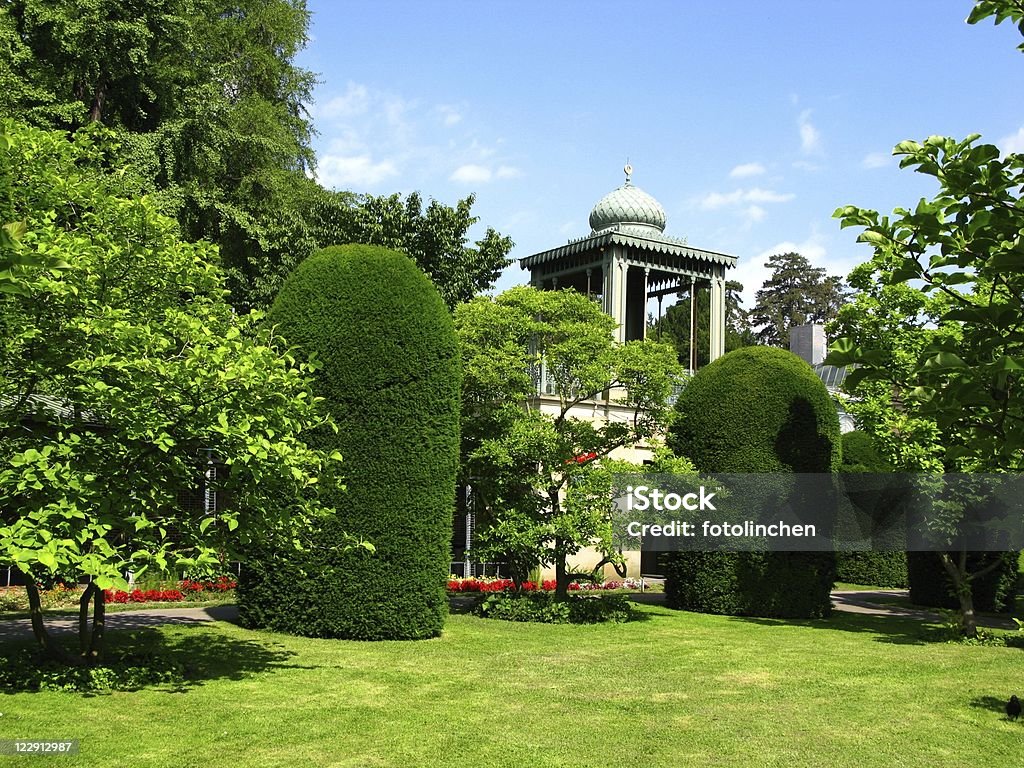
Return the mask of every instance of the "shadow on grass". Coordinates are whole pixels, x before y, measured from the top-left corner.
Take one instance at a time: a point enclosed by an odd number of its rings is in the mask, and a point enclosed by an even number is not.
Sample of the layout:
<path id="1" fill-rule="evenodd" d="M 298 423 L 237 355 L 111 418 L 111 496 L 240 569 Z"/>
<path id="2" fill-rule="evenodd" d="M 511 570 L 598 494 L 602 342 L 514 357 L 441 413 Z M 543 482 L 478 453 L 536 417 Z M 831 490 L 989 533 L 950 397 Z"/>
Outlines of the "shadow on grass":
<path id="1" fill-rule="evenodd" d="M 67 667 L 41 657 L 32 640 L 20 640 L 0 644 L 0 692 L 8 694 L 57 690 L 76 693 L 88 697 L 119 691 L 153 690 L 180 694 L 213 681 L 245 679 L 260 674 L 288 668 L 312 668 L 293 663 L 296 652 L 268 638 L 229 634 L 206 623 L 177 621 L 173 627 L 161 629 L 153 625 L 111 630 L 106 639 L 103 661 L 94 667 Z M 73 648 L 68 638 L 64 638 L 66 647 Z"/>
<path id="2" fill-rule="evenodd" d="M 992 696 L 978 696 L 969 703 L 971 707 L 977 709 L 981 709 L 999 713 L 1004 715 L 1003 720 L 1010 721 L 1009 717 L 1005 715 L 1006 700 Z"/>
<path id="3" fill-rule="evenodd" d="M 763 626 L 794 626 L 833 631 L 840 631 L 875 635 L 875 641 L 880 642 L 907 645 L 922 645 L 947 642 L 950 638 L 950 633 L 945 627 L 919 619 L 890 616 L 868 615 L 834 611 L 830 617 L 819 619 L 788 619 L 753 617 L 731 617 L 732 620 L 756 624 Z"/>

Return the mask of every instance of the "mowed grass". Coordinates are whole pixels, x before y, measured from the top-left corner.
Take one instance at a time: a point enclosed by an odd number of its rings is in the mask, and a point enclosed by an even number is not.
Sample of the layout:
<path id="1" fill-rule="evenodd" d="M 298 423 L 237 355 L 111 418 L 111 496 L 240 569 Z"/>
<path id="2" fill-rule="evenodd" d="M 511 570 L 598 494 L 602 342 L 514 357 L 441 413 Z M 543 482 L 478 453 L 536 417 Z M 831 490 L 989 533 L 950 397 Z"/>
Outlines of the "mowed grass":
<path id="1" fill-rule="evenodd" d="M 5 758 L 9 765 L 118 766 L 590 766 L 1017 766 L 1024 746 L 1024 723 L 1006 721 L 1001 704 L 1010 693 L 1024 694 L 1024 651 L 1014 648 L 974 647 L 923 640 L 921 625 L 913 621 L 838 613 L 826 621 L 790 622 L 706 616 L 643 605 L 644 620 L 622 625 L 560 626 L 509 623 L 452 615 L 442 638 L 428 641 L 367 643 L 305 639 L 245 630 L 226 623 L 152 630 L 154 636 L 189 664 L 190 682 L 185 687 L 91 696 L 50 692 L 0 696 L 0 738 L 81 739 L 80 756 Z"/>

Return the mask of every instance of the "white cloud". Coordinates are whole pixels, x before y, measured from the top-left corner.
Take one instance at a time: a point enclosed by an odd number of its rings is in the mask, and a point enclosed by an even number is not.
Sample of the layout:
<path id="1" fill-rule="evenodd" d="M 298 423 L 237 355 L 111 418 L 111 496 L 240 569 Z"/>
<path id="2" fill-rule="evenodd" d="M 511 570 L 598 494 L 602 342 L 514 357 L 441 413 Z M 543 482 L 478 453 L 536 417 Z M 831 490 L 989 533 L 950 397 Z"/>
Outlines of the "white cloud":
<path id="1" fill-rule="evenodd" d="M 782 193 L 755 187 L 748 189 L 738 189 L 728 193 L 712 192 L 704 196 L 700 202 L 700 208 L 707 210 L 713 210 L 729 206 L 738 205 L 745 203 L 782 203 L 794 199 L 795 195 L 791 193 Z"/>
<path id="2" fill-rule="evenodd" d="M 349 82 L 346 89 L 345 93 L 330 99 L 324 105 L 315 107 L 313 111 L 316 116 L 320 116 L 330 119 L 342 119 L 365 114 L 370 106 L 370 95 L 366 86 Z"/>
<path id="3" fill-rule="evenodd" d="M 362 187 L 372 187 L 389 178 L 398 175 L 398 170 L 394 162 L 389 159 L 374 163 L 370 155 L 346 156 L 327 154 L 318 159 L 316 177 L 319 183 L 328 188 L 335 188 L 351 186 Z"/>
<path id="4" fill-rule="evenodd" d="M 453 126 L 459 123 L 463 120 L 463 116 L 460 110 L 454 106 L 450 105 L 439 105 L 436 110 L 444 126 L 449 127 Z"/>
<path id="5" fill-rule="evenodd" d="M 490 181 L 492 177 L 492 173 L 490 169 L 484 166 L 476 164 L 466 164 L 457 168 L 449 177 L 451 181 L 468 184 L 472 184 L 485 183 Z"/>
<path id="6" fill-rule="evenodd" d="M 1004 153 L 1024 153 L 1024 125 L 1015 133 L 998 140 L 997 144 Z"/>
<path id="7" fill-rule="evenodd" d="M 884 167 L 890 165 L 893 158 L 891 154 L 882 152 L 871 152 L 864 157 L 862 161 L 862 166 L 867 169 L 875 169 Z"/>
<path id="8" fill-rule="evenodd" d="M 806 154 L 820 154 L 822 151 L 822 146 L 820 133 L 810 120 L 812 110 L 806 109 L 800 113 L 798 120 L 798 125 L 802 151 Z"/>
<path id="9" fill-rule="evenodd" d="M 792 163 L 792 167 L 797 168 L 795 169 L 811 172 L 815 172 L 823 170 L 823 166 L 819 164 L 810 162 L 805 160 L 797 160 Z"/>
<path id="10" fill-rule="evenodd" d="M 461 102 L 430 103 L 364 84 L 349 81 L 339 95 L 324 96 L 321 104 L 313 109 L 321 139 L 318 150 L 320 156 L 317 177 L 324 185 L 344 187 L 360 192 L 385 183 L 392 189 L 436 189 L 447 180 L 462 184 L 478 184 L 519 177 L 523 172 L 504 147 L 501 137 L 481 135 L 480 126 L 470 124 L 472 111 Z"/>
<path id="11" fill-rule="evenodd" d="M 757 205 L 750 205 L 744 212 L 744 216 L 748 224 L 748 225 L 762 221 L 766 215 L 766 211 L 761 207 Z"/>
<path id="12" fill-rule="evenodd" d="M 496 178 L 503 179 L 517 178 L 523 175 L 522 171 L 516 167 L 505 165 L 498 166 L 496 173 Z"/>
<path id="13" fill-rule="evenodd" d="M 728 175 L 732 178 L 745 178 L 763 174 L 767 171 L 762 164 L 757 162 L 752 162 L 735 166 Z"/>

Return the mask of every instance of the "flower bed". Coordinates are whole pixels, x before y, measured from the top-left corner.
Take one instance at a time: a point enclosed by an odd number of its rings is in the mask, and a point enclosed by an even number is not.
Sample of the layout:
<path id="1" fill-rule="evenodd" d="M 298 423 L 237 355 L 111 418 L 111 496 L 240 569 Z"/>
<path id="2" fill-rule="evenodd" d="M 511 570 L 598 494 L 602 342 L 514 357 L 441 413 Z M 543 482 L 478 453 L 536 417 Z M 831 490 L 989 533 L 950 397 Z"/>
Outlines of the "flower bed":
<path id="1" fill-rule="evenodd" d="M 451 576 L 448 581 L 447 588 L 449 592 L 458 593 L 494 593 L 514 590 L 515 586 L 511 579 L 484 578 L 463 578 Z M 633 579 L 626 579 L 622 581 L 610 581 L 600 584 L 572 582 L 568 587 L 570 591 L 601 591 L 623 589 L 639 589 L 643 586 L 640 581 Z M 535 582 L 529 581 L 523 583 L 524 591 L 554 591 L 556 587 L 556 580 L 543 580 L 539 586 Z"/>
<path id="2" fill-rule="evenodd" d="M 105 597 L 107 603 L 152 602 L 175 602 L 184 600 L 184 594 L 178 589 L 158 590 L 135 590 L 130 592 L 120 591 L 104 590 Z"/>

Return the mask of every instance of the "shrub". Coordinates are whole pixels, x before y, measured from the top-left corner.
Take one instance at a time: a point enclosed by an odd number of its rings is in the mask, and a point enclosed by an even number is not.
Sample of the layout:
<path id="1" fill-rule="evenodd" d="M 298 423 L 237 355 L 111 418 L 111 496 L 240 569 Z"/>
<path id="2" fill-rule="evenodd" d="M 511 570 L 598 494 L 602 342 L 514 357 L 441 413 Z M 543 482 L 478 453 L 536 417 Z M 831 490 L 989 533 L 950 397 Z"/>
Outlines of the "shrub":
<path id="1" fill-rule="evenodd" d="M 830 473 L 838 470 L 841 456 L 839 419 L 831 396 L 808 364 L 787 351 L 765 347 L 749 347 L 733 351 L 699 370 L 676 403 L 677 419 L 666 440 L 676 455 L 688 457 L 701 472 L 730 473 Z M 678 552 L 666 557 L 666 593 L 669 606 L 712 613 L 777 617 L 815 617 L 828 615 L 831 609 L 830 592 L 836 574 L 834 553 L 706 552 Z"/>
<path id="2" fill-rule="evenodd" d="M 1014 610 L 1018 580 L 1018 551 L 1001 553 L 972 552 L 968 554 L 967 572 L 972 573 L 991 563 L 993 558 L 1000 558 L 1000 566 L 973 582 L 973 598 L 976 611 L 999 613 L 1010 613 Z M 910 595 L 911 601 L 917 605 L 959 610 L 959 602 L 953 594 L 951 580 L 937 553 L 931 552 L 907 552 Z"/>
<path id="3" fill-rule="evenodd" d="M 871 529 L 871 543 L 874 549 L 866 551 L 841 551 L 836 553 L 837 580 L 851 583 L 904 589 L 908 585 L 907 558 L 902 525 L 890 527 L 886 524 L 894 514 L 901 515 L 903 507 L 896 484 L 888 488 L 880 484 L 878 493 L 854 493 L 849 496 L 851 503 L 866 516 Z M 856 430 L 842 435 L 842 460 L 841 469 L 843 473 L 881 475 L 893 473 L 893 467 L 877 450 L 870 435 L 862 431 Z"/>
<path id="4" fill-rule="evenodd" d="M 521 594 L 505 593 L 490 593 L 477 607 L 477 614 L 483 617 L 502 620 L 560 624 L 586 624 L 628 621 L 636 617 L 631 605 L 624 595 L 574 595 L 563 601 L 557 600 L 553 592 L 530 592 Z"/>
<path id="5" fill-rule="evenodd" d="M 439 635 L 447 610 L 446 589 L 459 443 L 460 369 L 452 319 L 433 285 L 406 255 L 378 247 L 351 245 L 324 249 L 304 261 L 286 281 L 268 317 L 287 341 L 321 363 L 313 385 L 339 429 L 310 437 L 320 448 L 340 450 L 346 489 L 326 488 L 320 492 L 338 515 L 308 536 L 310 550 L 300 555 L 284 552 L 253 552 L 239 583 L 240 615 L 245 624 L 312 636 L 360 639 L 417 639 Z M 373 555 L 345 546 L 346 533 L 368 541 L 377 549 Z"/>

